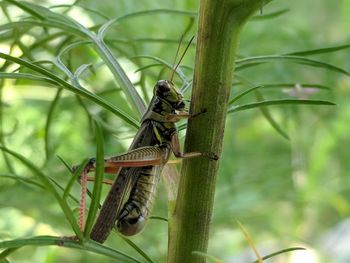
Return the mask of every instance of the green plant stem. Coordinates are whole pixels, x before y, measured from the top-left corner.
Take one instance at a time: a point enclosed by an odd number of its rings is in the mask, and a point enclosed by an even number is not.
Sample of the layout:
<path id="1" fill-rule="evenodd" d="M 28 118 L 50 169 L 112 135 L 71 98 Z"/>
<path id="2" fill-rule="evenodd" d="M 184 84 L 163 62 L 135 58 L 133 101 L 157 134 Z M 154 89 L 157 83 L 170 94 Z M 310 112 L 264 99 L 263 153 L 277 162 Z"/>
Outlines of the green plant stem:
<path id="1" fill-rule="evenodd" d="M 205 110 L 207 112 L 189 120 L 185 146 L 185 152 L 197 151 L 214 153 L 220 156 L 221 152 L 227 108 L 232 82 L 236 51 L 238 46 L 240 33 L 246 21 L 261 5 L 261 1 L 257 0 L 200 0 L 198 35 L 191 107 L 192 114 Z M 209 228 L 211 218 L 217 172 L 219 162 L 205 157 L 184 159 L 176 206 L 169 221 L 169 248 L 168 263 L 177 262 L 189 262 L 193 263 L 204 262 L 204 258 L 193 254 L 194 251 L 207 252 Z M 267 0 L 264 4 L 271 1 Z"/>

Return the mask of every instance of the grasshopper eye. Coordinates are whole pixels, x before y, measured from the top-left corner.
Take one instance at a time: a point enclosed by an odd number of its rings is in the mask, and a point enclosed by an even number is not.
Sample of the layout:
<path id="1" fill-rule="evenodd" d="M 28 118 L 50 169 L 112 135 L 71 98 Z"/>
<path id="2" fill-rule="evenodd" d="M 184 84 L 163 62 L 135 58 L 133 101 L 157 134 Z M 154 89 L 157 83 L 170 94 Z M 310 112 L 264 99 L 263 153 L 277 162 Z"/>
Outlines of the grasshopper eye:
<path id="1" fill-rule="evenodd" d="M 168 92 L 170 89 L 167 85 L 163 84 L 159 84 L 161 85 L 158 85 L 158 91 L 162 93 Z"/>
<path id="2" fill-rule="evenodd" d="M 167 96 L 167 95 L 170 91 L 171 90 L 169 84 L 164 81 L 159 81 L 156 86 L 155 89 L 156 93 L 158 96 L 163 97 Z"/>

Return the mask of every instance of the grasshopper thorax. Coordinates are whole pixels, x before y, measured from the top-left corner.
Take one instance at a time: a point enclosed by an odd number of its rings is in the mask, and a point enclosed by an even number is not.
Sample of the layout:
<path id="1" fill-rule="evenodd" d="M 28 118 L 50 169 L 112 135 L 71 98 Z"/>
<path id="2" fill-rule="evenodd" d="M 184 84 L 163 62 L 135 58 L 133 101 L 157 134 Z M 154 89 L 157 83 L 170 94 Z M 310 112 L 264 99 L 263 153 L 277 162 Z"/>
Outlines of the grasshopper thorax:
<path id="1" fill-rule="evenodd" d="M 176 110 L 184 110 L 185 105 L 183 101 L 183 97 L 181 93 L 172 81 L 164 80 L 159 80 L 155 86 L 154 89 L 154 95 L 161 99 L 166 101 L 167 102 Z"/>

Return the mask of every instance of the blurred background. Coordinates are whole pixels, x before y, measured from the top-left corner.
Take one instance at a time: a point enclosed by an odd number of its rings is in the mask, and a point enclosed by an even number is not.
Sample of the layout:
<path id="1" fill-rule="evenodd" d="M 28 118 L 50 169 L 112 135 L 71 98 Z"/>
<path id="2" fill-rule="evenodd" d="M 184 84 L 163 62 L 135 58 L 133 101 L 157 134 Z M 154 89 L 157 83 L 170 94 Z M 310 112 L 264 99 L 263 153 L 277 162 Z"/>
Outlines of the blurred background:
<path id="1" fill-rule="evenodd" d="M 244 225 L 262 256 L 288 247 L 299 246 L 308 249 L 280 255 L 266 262 L 350 263 L 350 192 L 349 187 L 350 125 L 350 78 L 346 75 L 304 65 L 278 61 L 238 71 L 232 90 L 232 97 L 249 88 L 236 81 L 244 79 L 255 85 L 279 84 L 274 88 L 259 89 L 265 99 L 298 98 L 320 99 L 335 102 L 336 106 L 283 105 L 268 107 L 269 112 L 281 129 L 289 136 L 289 141 L 276 131 L 259 108 L 228 114 L 217 186 L 208 253 L 227 262 L 251 262 L 255 260 L 254 255 L 236 222 L 237 219 Z M 136 131 L 111 113 L 85 99 L 80 99 L 72 93 L 39 82 L 1 79 L 1 140 L 8 148 L 20 153 L 41 168 L 43 172 L 65 186 L 71 176 L 57 156 L 61 156 L 70 164 L 79 164 L 86 158 L 94 156 L 96 143 L 91 123 L 91 115 L 100 121 L 104 129 L 106 155 L 114 155 L 126 151 Z M 350 1 L 308 1 L 274 1 L 263 9 L 263 15 L 283 10 L 283 14 L 266 19 L 254 19 L 247 24 L 242 34 L 238 57 L 242 58 L 265 55 L 274 55 L 350 44 Z M 196 16 L 170 14 L 166 11 L 125 20 L 110 27 L 105 40 L 145 101 L 149 101 L 156 80 L 167 77 L 168 72 L 157 66 L 142 68 L 155 63 L 154 59 L 135 57 L 142 55 L 157 57 L 172 63 L 180 36 L 185 32 L 187 40 L 196 33 Z M 23 179 L 33 179 L 32 173 L 14 158 L 0 154 L 0 239 L 4 240 L 41 235 L 69 236 L 73 233 L 55 199 L 43 189 Z M 75 2 L 74 1 L 32 1 L 59 13 L 65 13 L 87 27 L 103 24 L 110 19 L 141 10 L 166 9 L 198 12 L 198 1 L 167 1 L 106 0 L 102 1 L 84 0 Z M 40 27 L 22 26 L 10 31 L 0 25 L 0 51 L 15 56 L 21 56 L 32 61 L 39 61 L 60 76 L 65 74 L 48 62 L 57 59 L 59 45 L 78 40 L 62 35 L 44 43 L 39 40 L 62 31 L 58 29 L 44 30 Z M 82 64 L 92 64 L 91 70 L 85 72 L 80 79 L 80 84 L 137 118 L 136 114 L 110 72 L 93 49 L 87 45 L 81 45 L 59 56 L 70 69 L 75 70 Z M 55 247 L 24 247 L 10 256 L 10 262 L 115 262 L 109 258 L 82 251 Z M 151 219 L 144 231 L 131 239 L 156 262 L 165 262 L 167 251 L 167 223 Z M 349 49 L 315 55 L 310 57 L 350 71 Z M 14 21 L 25 21 L 28 14 L 2 0 L 1 25 Z M 167 217 L 167 194 L 163 180 L 159 187 L 153 215 Z M 137 257 L 137 253 L 113 232 L 106 244 Z M 193 44 L 184 60 L 182 70 L 190 81 L 196 48 Z M 257 101 L 252 93 L 239 100 L 236 105 Z M 325 89 L 303 89 L 302 83 L 321 84 Z M 75 184 L 72 195 L 79 197 L 79 185 Z M 16 71 L 16 66 L 9 66 L 6 72 Z M 71 206 L 77 214 L 77 204 L 72 202 Z M 20 176 L 23 180 L 13 179 L 14 175 Z M 0 67 L 4 66 L 4 60 L 0 59 Z M 291 82 L 295 87 L 282 84 Z M 184 97 L 191 98 L 188 90 Z"/>

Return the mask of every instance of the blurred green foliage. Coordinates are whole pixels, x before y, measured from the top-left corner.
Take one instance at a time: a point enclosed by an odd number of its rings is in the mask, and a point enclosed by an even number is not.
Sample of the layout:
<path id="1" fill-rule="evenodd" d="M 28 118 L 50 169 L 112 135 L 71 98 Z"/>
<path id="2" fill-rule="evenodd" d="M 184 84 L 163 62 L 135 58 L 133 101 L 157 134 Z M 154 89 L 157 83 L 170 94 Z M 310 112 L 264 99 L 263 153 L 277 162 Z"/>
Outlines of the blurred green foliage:
<path id="1" fill-rule="evenodd" d="M 281 86 L 274 88 L 259 88 L 265 99 L 305 97 L 336 102 L 336 107 L 286 105 L 269 107 L 269 113 L 289 136 L 289 142 L 274 130 L 259 109 L 236 112 L 228 115 L 213 215 L 209 253 L 227 262 L 251 262 L 255 259 L 236 223 L 237 218 L 248 230 L 262 256 L 290 246 L 302 246 L 309 249 L 304 254 L 292 253 L 277 257 L 271 262 L 350 262 L 348 239 L 341 227 L 349 226 L 350 203 L 349 180 L 349 124 L 350 120 L 349 91 L 350 78 L 346 75 L 292 63 L 272 62 L 238 71 L 239 76 L 256 86 L 277 83 L 305 83 L 322 84 L 331 90 L 315 89 L 309 93 Z M 63 186 L 69 181 L 70 174 L 56 156 L 61 156 L 70 164 L 77 164 L 94 155 L 96 145 L 91 116 L 100 121 L 103 129 L 106 156 L 125 152 L 136 130 L 108 111 L 84 98 L 80 98 L 64 89 L 57 94 L 57 89 L 42 82 L 1 79 L 2 91 L 2 143 L 25 156 Z M 295 1 L 287 2 L 274 1 L 264 9 L 264 13 L 288 9 L 284 14 L 268 19 L 254 19 L 245 26 L 239 49 L 239 57 L 281 54 L 341 45 L 350 43 L 350 36 L 348 32 L 350 1 Z M 171 64 L 180 35 L 187 31 L 187 37 L 196 33 L 196 19 L 192 16 L 176 15 L 163 12 L 128 19 L 110 27 L 106 36 L 106 42 L 144 99 L 148 103 L 156 79 L 167 78 L 168 72 L 160 65 L 134 73 L 137 69 L 157 62 L 136 56 L 147 55 L 160 58 Z M 32 173 L 18 161 L 7 155 L 7 160 L 1 155 L 0 164 L 0 238 L 4 240 L 37 235 L 74 235 L 53 197 L 40 187 L 12 178 L 16 175 L 28 179 L 33 177 Z M 81 45 L 64 54 L 61 59 L 73 72 L 83 64 L 93 65 L 81 75 L 80 84 L 137 119 L 138 115 L 95 50 L 88 45 Z M 58 13 L 67 12 L 73 18 L 88 27 L 101 24 L 110 19 L 133 12 L 152 9 L 165 9 L 197 12 L 198 1 L 103 1 L 81 0 L 72 7 L 64 6 L 51 9 Z M 77 40 L 64 35 L 44 44 L 35 44 L 38 40 L 62 31 L 58 29 L 44 30 L 40 27 L 19 26 L 13 30 L 0 31 L 0 50 L 7 54 L 12 46 L 11 54 L 45 65 L 63 78 L 67 78 L 59 69 L 46 61 L 54 61 L 61 47 Z M 83 251 L 54 247 L 24 247 L 9 256 L 10 262 L 113 262 L 112 259 Z M 151 219 L 145 230 L 131 239 L 156 262 L 165 262 L 167 245 L 167 223 Z M 320 54 L 310 57 L 350 71 L 349 50 L 345 49 L 335 52 Z M 3 26 L 10 21 L 25 21 L 27 15 L 19 9 L 2 0 L 0 21 Z M 153 214 L 167 217 L 167 196 L 163 181 L 159 188 Z M 107 245 L 138 257 L 135 251 L 114 232 L 108 240 Z M 195 53 L 194 47 L 185 56 L 183 71 L 190 81 Z M 253 92 L 239 100 L 239 105 L 257 101 Z M 243 84 L 233 86 L 232 97 L 250 87 Z M 74 1 L 39 1 L 45 7 Z M 45 140 L 48 115 L 52 117 L 47 144 Z M 79 185 L 75 184 L 72 195 L 79 198 Z M 18 67 L 12 65 L 5 70 L 10 73 Z M 53 107 L 54 96 L 60 96 Z M 78 208 L 76 203 L 70 202 L 71 207 Z M 21 73 L 32 72 L 22 68 Z M 0 67 L 5 64 L 1 58 Z"/>

